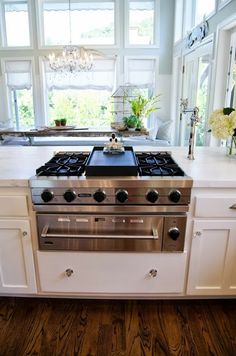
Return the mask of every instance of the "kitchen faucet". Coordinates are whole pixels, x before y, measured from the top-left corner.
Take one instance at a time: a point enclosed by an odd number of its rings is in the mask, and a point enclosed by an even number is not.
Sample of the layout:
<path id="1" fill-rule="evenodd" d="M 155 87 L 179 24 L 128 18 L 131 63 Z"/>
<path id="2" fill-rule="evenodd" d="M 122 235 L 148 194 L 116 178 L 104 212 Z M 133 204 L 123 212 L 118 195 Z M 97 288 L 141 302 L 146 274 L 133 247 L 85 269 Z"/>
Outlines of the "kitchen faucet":
<path id="1" fill-rule="evenodd" d="M 198 115 L 199 111 L 199 109 L 197 106 L 193 108 L 188 108 L 188 99 L 180 99 L 181 103 L 180 104 L 181 109 L 181 113 L 185 114 L 188 113 L 192 113 L 191 117 L 190 118 L 190 133 L 188 151 L 188 159 L 193 160 L 194 160 L 194 154 L 195 138 L 195 134 L 196 124 L 201 121 Z"/>

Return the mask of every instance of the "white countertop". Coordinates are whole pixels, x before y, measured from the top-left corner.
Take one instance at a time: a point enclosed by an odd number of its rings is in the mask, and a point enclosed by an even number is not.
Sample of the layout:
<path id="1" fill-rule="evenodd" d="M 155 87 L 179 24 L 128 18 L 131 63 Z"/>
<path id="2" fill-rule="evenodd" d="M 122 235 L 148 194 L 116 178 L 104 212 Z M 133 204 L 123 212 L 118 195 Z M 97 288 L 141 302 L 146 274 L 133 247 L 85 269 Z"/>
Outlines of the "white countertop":
<path id="1" fill-rule="evenodd" d="M 195 160 L 189 160 L 187 157 L 187 147 L 175 147 L 135 146 L 134 151 L 168 151 L 172 152 L 172 156 L 184 171 L 188 175 L 193 178 L 193 187 L 207 187 L 236 188 L 236 159 L 227 157 L 224 148 L 195 147 Z M 27 187 L 29 178 L 35 175 L 35 170 L 39 167 L 47 162 L 57 151 L 91 151 L 92 146 L 33 146 L 29 147 L 19 146 L 0 146 L 0 187 Z"/>

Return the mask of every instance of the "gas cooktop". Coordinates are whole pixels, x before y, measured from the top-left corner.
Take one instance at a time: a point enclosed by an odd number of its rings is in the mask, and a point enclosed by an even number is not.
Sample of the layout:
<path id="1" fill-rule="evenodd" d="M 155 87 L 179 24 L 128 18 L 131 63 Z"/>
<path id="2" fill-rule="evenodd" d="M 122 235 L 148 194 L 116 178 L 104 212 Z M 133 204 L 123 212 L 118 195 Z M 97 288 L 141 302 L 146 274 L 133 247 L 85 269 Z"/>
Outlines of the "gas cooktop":
<path id="1" fill-rule="evenodd" d="M 127 170 L 127 165 L 120 166 L 118 175 L 128 176 L 133 175 L 146 176 L 185 176 L 184 172 L 173 159 L 170 152 L 164 151 L 158 152 L 141 152 L 133 153 L 134 155 L 135 164 L 137 168 L 132 175 L 129 170 Z M 42 166 L 36 170 L 36 176 L 73 176 L 90 175 L 86 170 L 91 156 L 91 154 L 83 152 L 58 152 L 55 156 Z M 103 174 L 103 167 L 99 166 L 98 165 L 96 173 L 91 175 L 112 175 L 112 170 L 106 169 L 106 173 Z M 119 157 L 115 158 L 119 160 Z M 110 170 L 111 174 L 108 174 Z M 121 153 L 120 157 L 122 157 Z"/>

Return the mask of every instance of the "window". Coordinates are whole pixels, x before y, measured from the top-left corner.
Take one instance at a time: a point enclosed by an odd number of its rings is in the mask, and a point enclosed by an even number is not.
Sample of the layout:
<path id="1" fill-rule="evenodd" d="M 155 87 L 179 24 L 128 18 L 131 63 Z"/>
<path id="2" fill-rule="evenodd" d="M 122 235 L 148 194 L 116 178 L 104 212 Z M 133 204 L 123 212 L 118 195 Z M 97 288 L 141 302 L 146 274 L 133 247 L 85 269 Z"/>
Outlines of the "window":
<path id="1" fill-rule="evenodd" d="M 5 64 L 6 81 L 8 89 L 9 102 L 10 112 L 11 110 L 12 123 L 15 129 L 23 129 L 27 128 L 34 127 L 34 118 L 33 103 L 32 86 L 31 61 L 23 60 L 16 61 L 6 61 Z"/>
<path id="2" fill-rule="evenodd" d="M 160 52 L 157 48 L 160 0 L 31 0 L 0 0 L 0 55 L 4 80 L 0 80 L 0 124 L 4 117 L 8 127 L 22 128 L 39 127 L 50 124 L 54 124 L 53 120 L 63 115 L 67 117 L 69 125 L 84 126 L 108 126 L 110 122 L 115 120 L 114 107 L 111 97 L 119 85 L 124 85 L 129 81 L 142 88 L 142 93 L 147 96 L 154 94 L 156 82 L 155 78 L 157 58 Z M 96 68 L 90 72 L 80 72 L 76 75 L 65 75 L 61 73 L 57 75 L 48 68 L 47 59 L 50 53 L 60 54 L 63 46 L 71 44 L 84 47 L 92 50 Z M 137 26 L 137 37 L 132 37 L 132 26 Z M 132 54 L 134 57 L 126 61 L 126 56 Z M 174 8 L 174 4 L 170 3 L 171 12 Z M 168 5 L 164 10 L 169 11 Z M 22 46 L 29 46 L 23 50 Z"/>
<path id="3" fill-rule="evenodd" d="M 129 0 L 129 17 L 128 21 L 129 25 L 128 24 L 129 32 L 128 30 L 129 42 L 130 45 L 154 45 L 156 39 L 154 35 L 155 31 L 154 30 L 154 1 L 137 1 Z"/>
<path id="4" fill-rule="evenodd" d="M 82 72 L 78 73 L 78 76 L 75 74 L 65 76 L 51 72 L 47 63 L 45 63 L 46 83 L 48 91 L 48 95 L 47 99 L 48 103 L 48 114 L 50 123 L 52 123 L 55 119 L 66 118 L 69 125 L 84 126 L 94 126 L 98 127 L 103 126 L 109 126 L 112 120 L 111 109 L 111 95 L 114 88 L 115 72 L 115 59 L 102 59 L 100 60 L 95 60 L 95 67 L 92 72 Z"/>
<path id="5" fill-rule="evenodd" d="M 196 0 L 195 15 L 195 25 L 196 25 L 202 22 L 204 17 L 207 17 L 215 11 L 215 9 L 216 3 L 215 5 L 216 0 Z"/>
<path id="6" fill-rule="evenodd" d="M 155 86 L 156 59 L 141 58 L 137 59 L 138 58 L 127 58 L 126 63 L 126 82 L 132 85 L 135 85 L 141 88 L 145 88 L 151 90 L 153 90 Z"/>
<path id="7" fill-rule="evenodd" d="M 183 0 L 176 0 L 175 3 L 175 21 L 174 38 L 174 42 L 176 42 L 181 39 L 182 39 L 182 33 L 183 15 Z"/>
<path id="8" fill-rule="evenodd" d="M 3 42 L 5 46 L 13 47 L 24 46 L 29 46 L 30 44 L 29 28 L 28 7 L 28 1 L 12 0 L 8 1 L 3 1 L 3 22 L 5 25 L 4 31 L 5 37 Z"/>
<path id="9" fill-rule="evenodd" d="M 45 0 L 42 2 L 43 28 L 44 37 L 43 41 L 44 45 L 48 46 L 55 45 L 65 45 L 69 43 L 76 44 L 88 44 L 111 45 L 115 43 L 115 22 L 114 18 L 115 10 L 115 5 L 114 1 L 87 1 L 73 0 L 69 6 L 69 1 L 65 0 L 61 1 L 49 0 Z"/>
<path id="10" fill-rule="evenodd" d="M 227 85 L 226 94 L 226 106 L 235 108 L 236 106 L 236 32 L 233 32 L 231 36 L 230 45 L 228 69 Z"/>

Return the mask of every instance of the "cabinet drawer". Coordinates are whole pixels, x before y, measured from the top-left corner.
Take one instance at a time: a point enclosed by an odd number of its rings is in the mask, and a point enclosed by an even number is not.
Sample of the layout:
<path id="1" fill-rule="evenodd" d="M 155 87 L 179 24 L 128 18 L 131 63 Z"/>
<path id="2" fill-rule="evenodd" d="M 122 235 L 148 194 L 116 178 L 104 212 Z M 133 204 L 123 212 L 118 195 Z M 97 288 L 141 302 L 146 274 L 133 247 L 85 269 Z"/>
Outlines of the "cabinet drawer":
<path id="1" fill-rule="evenodd" d="M 8 195 L 10 196 L 0 196 L 0 216 L 8 216 L 12 217 L 17 216 L 28 216 L 28 211 L 27 200 L 26 196 L 12 196 Z"/>
<path id="2" fill-rule="evenodd" d="M 195 210 L 195 214 L 193 214 L 197 217 L 219 217 L 223 218 L 228 217 L 236 217 L 236 196 L 229 197 L 229 196 L 214 197 L 210 196 L 197 196 L 196 199 Z"/>
<path id="3" fill-rule="evenodd" d="M 43 292 L 57 292 L 106 295 L 107 294 L 138 294 L 177 293 L 182 293 L 184 288 L 184 283 L 186 259 L 186 253 L 158 254 L 105 253 L 89 252 L 48 252 L 38 251 L 37 253 L 40 285 Z M 150 270 L 156 270 L 157 276 L 154 271 L 152 277 Z"/>

